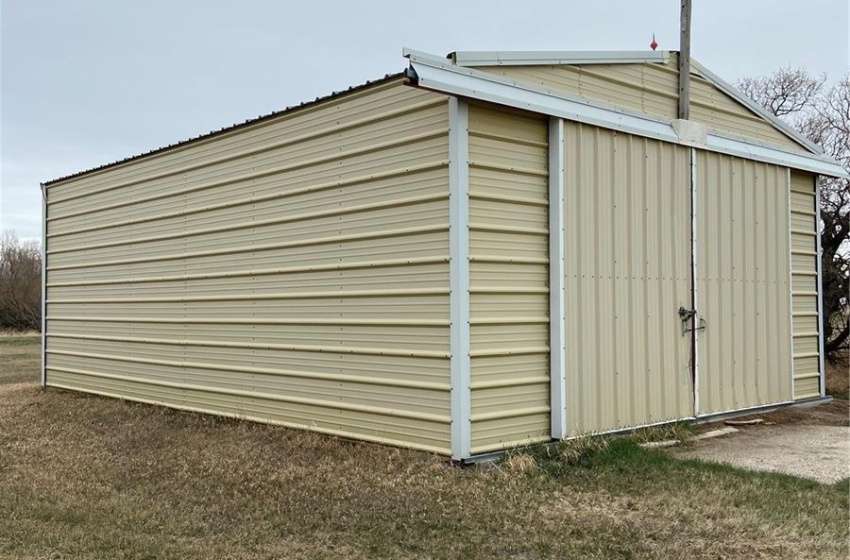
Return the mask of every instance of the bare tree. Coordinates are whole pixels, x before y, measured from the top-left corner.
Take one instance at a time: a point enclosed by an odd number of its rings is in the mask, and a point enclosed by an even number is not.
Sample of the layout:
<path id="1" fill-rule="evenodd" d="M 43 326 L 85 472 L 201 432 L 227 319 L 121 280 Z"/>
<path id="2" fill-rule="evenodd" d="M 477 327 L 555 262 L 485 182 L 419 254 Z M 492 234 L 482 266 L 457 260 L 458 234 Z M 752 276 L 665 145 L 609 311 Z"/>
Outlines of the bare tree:
<path id="1" fill-rule="evenodd" d="M 41 329 L 41 256 L 39 244 L 35 241 L 21 242 L 13 232 L 8 231 L 0 235 L 0 328 L 16 330 Z"/>
<path id="2" fill-rule="evenodd" d="M 850 173 L 850 76 L 834 84 L 827 84 L 824 77 L 813 77 L 804 70 L 786 68 L 764 77 L 742 79 L 737 85 L 750 97 L 793 126 L 840 163 Z M 850 270 L 850 180 L 820 177 L 818 183 L 821 200 L 820 214 L 822 258 L 825 354 L 828 359 L 836 359 L 840 351 L 846 351 L 850 337 L 850 303 L 848 297 Z"/>

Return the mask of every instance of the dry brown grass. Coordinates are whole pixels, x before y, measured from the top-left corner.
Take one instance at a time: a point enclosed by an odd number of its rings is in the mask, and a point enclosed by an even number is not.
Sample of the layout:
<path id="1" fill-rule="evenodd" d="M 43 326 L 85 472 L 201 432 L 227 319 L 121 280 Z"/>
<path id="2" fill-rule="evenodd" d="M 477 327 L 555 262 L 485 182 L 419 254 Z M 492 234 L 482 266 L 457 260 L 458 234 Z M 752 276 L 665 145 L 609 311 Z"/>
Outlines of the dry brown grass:
<path id="1" fill-rule="evenodd" d="M 582 465 L 568 465 L 553 448 L 531 449 L 515 456 L 513 468 L 461 469 L 419 453 L 347 441 L 276 427 L 229 420 L 36 387 L 38 341 L 0 345 L 0 558 L 331 558 L 847 558 L 847 485 L 826 486 L 781 475 L 758 475 L 720 466 L 674 460 L 661 453 L 646 452 L 624 439 L 586 456 Z"/>
<path id="2" fill-rule="evenodd" d="M 850 362 L 846 356 L 844 358 L 831 363 L 826 363 L 826 383 L 827 393 L 835 398 L 846 400 L 850 399 Z"/>

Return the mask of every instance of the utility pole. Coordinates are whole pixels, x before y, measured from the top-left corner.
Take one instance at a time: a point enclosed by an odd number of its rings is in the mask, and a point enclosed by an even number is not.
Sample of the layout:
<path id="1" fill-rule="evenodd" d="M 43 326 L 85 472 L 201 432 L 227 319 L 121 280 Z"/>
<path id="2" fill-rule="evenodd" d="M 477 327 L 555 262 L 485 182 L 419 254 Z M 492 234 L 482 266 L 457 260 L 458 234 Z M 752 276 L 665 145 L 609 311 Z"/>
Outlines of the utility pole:
<path id="1" fill-rule="evenodd" d="M 678 119 L 689 119 L 690 109 L 690 45 L 691 23 L 691 0 L 681 0 L 680 35 L 680 50 L 678 60 L 679 84 L 678 115 Z"/>

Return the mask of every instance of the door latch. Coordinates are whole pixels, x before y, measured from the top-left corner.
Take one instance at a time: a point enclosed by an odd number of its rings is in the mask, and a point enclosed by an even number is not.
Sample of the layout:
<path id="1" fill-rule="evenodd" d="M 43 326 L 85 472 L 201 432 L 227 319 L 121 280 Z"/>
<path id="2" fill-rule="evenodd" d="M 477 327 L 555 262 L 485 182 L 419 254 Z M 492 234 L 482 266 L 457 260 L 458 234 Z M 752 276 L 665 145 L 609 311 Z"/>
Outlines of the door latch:
<path id="1" fill-rule="evenodd" d="M 703 318 L 697 316 L 697 311 L 694 309 L 687 309 L 683 307 L 679 307 L 678 314 L 681 320 L 682 334 L 683 335 L 696 330 L 705 330 L 707 325 L 706 322 Z M 693 326 L 694 322 L 698 317 L 698 326 Z"/>

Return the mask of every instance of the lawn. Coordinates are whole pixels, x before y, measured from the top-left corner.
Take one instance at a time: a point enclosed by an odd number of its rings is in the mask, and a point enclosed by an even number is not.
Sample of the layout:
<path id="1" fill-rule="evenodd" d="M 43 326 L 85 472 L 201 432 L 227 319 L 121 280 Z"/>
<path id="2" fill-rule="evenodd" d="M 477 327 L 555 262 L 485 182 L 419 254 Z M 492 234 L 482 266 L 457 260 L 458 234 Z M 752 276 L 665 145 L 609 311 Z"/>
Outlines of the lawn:
<path id="1" fill-rule="evenodd" d="M 828 486 L 783 475 L 750 473 L 723 466 L 673 459 L 662 452 L 646 451 L 627 438 L 560 448 L 539 448 L 515 453 L 499 467 L 462 469 L 421 453 L 336 439 L 278 427 L 230 420 L 37 387 L 39 339 L 3 337 L 0 346 L 0 558 L 510 558 L 848 558 L 848 481 Z"/>

